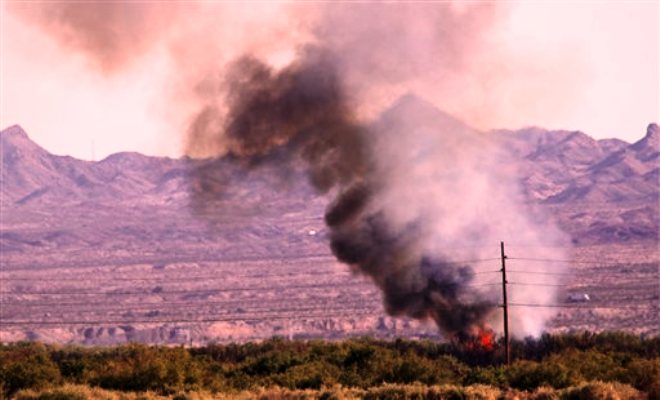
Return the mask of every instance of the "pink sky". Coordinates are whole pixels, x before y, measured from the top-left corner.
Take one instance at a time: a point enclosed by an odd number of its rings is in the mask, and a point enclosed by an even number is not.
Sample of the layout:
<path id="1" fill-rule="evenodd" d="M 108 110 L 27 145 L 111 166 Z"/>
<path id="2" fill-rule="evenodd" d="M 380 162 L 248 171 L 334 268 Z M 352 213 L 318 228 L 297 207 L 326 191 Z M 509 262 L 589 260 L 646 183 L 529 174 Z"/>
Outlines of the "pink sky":
<path id="1" fill-rule="evenodd" d="M 448 73 L 447 81 L 410 81 L 402 90 L 414 90 L 446 111 L 481 129 L 512 128 L 533 125 L 556 129 L 581 130 L 597 138 L 616 137 L 633 142 L 642 137 L 647 123 L 659 120 L 659 77 L 658 2 L 609 1 L 595 2 L 567 2 L 531 1 L 506 3 L 507 11 L 479 41 L 481 46 L 458 73 Z M 156 40 L 134 61 L 109 74 L 92 67 L 88 58 L 55 40 L 40 29 L 9 11 L 6 0 L 2 5 L 0 127 L 19 123 L 35 141 L 51 152 L 90 159 L 93 141 L 97 160 L 116 151 L 138 151 L 146 154 L 180 156 L 190 106 L 172 77 L 206 67 L 171 59 L 171 46 L 186 46 L 186 42 Z M 300 27 L 307 21 L 298 14 L 286 11 L 286 3 L 261 3 L 260 12 L 253 15 L 248 7 L 236 7 L 224 15 L 195 14 L 196 21 L 179 27 L 190 38 L 220 37 L 208 49 L 204 46 L 186 48 L 194 61 L 194 52 L 215 52 L 229 58 L 247 48 L 263 48 L 271 61 L 282 62 L 290 57 L 291 48 L 285 44 L 300 42 Z M 376 112 L 384 106 L 397 90 L 376 88 L 368 95 L 375 96 Z M 224 21 L 236 23 L 231 31 L 218 28 Z M 214 27 L 208 33 L 203 27 Z"/>

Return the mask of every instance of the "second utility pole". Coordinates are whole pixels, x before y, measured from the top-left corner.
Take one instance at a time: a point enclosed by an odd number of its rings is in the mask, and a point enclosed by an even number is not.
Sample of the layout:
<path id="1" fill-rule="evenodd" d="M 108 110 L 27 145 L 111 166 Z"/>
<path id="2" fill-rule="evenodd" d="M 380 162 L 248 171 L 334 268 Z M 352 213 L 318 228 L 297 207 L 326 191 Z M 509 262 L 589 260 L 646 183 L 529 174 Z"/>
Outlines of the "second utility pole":
<path id="1" fill-rule="evenodd" d="M 507 285 L 506 274 L 506 265 L 505 261 L 507 257 L 504 252 L 504 242 L 501 242 L 501 262 L 502 282 L 503 304 L 502 303 L 503 310 L 503 325 L 504 329 L 505 351 L 505 361 L 508 366 L 510 363 L 510 345 L 508 323 L 508 307 L 506 285 Z"/>

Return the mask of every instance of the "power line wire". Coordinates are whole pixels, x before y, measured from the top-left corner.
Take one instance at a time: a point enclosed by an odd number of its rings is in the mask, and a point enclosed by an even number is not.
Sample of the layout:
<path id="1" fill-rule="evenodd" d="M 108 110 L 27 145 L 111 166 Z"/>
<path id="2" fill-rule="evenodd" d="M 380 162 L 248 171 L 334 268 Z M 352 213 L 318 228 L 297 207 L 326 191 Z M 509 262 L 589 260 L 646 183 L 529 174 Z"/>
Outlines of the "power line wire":
<path id="1" fill-rule="evenodd" d="M 206 306 L 224 306 L 227 308 L 232 308 L 237 307 L 243 309 L 256 308 L 247 304 L 255 303 L 263 305 L 264 301 L 261 299 L 255 299 L 248 302 L 244 300 L 236 301 L 173 301 L 132 303 L 121 305 L 114 307 L 105 302 L 87 303 L 40 303 L 36 304 L 30 303 L 26 304 L 16 303 L 3 303 L 9 307 L 22 308 L 53 307 L 57 308 L 64 307 L 72 307 L 67 309 L 74 309 L 73 306 L 87 306 L 91 307 L 100 306 L 104 306 L 100 311 L 109 310 L 146 309 L 175 307 L 185 307 L 183 308 L 197 307 L 202 308 Z M 315 300 L 310 301 L 309 299 L 305 300 L 305 304 L 327 304 L 327 299 L 320 298 Z M 350 304 L 356 301 L 352 299 L 347 299 L 340 301 L 335 301 L 331 304 Z M 75 309 L 81 311 L 95 310 L 88 308 L 86 309 Z M 372 303 L 381 302 L 373 299 Z M 364 299 L 361 300 L 364 304 Z M 368 302 L 372 299 L 367 299 Z"/>
<path id="2" fill-rule="evenodd" d="M 253 307 L 247 308 L 239 312 L 223 309 L 221 313 L 217 310 L 214 314 L 225 316 L 234 314 L 258 314 L 281 313 L 287 313 L 303 311 L 308 311 L 321 310 L 318 303 L 313 305 L 305 305 L 298 307 L 292 307 L 288 306 L 277 308 L 265 306 L 259 307 Z M 152 307 L 142 308 L 144 307 L 132 307 L 128 309 L 118 308 L 95 310 L 93 309 L 75 310 L 92 314 L 115 314 L 121 312 L 124 314 L 133 312 L 150 310 L 150 312 L 156 311 L 159 313 L 152 316 L 159 316 L 171 314 L 172 309 L 153 310 Z M 332 307 L 324 310 L 346 310 L 348 311 L 358 309 L 355 305 L 343 308 Z M 372 310 L 376 309 L 375 302 L 371 302 L 370 307 L 359 308 Z M 186 307 L 184 306 L 177 309 L 189 310 L 198 308 L 196 306 Z M 350 303 L 335 303 L 335 305 L 350 305 Z"/>
<path id="3" fill-rule="evenodd" d="M 536 275 L 562 276 L 570 276 L 574 277 L 591 276 L 594 274 L 592 273 L 586 273 L 578 274 L 563 272 L 553 272 L 534 270 L 517 270 L 507 270 L 507 272 Z M 598 272 L 598 277 L 606 277 L 614 275 L 625 275 L 630 273 L 622 272 Z M 632 277 L 627 279 L 626 278 L 626 282 L 632 282 L 636 281 L 641 282 L 647 282 L 648 279 Z"/>
<path id="4" fill-rule="evenodd" d="M 518 270 L 514 269 L 512 270 L 507 270 L 507 272 L 518 273 L 532 274 L 547 275 L 559 275 L 568 276 L 572 276 L 575 275 L 571 273 L 559 272 L 552 272 L 533 270 Z"/>
<path id="5" fill-rule="evenodd" d="M 536 283 L 527 283 L 513 282 L 507 281 L 507 284 L 511 285 L 522 286 L 536 286 L 557 287 L 568 287 L 573 285 L 563 284 L 556 284 Z"/>
<path id="6" fill-rule="evenodd" d="M 612 266 L 631 265 L 635 265 L 654 264 L 654 262 L 638 262 L 634 263 L 626 264 L 622 262 L 608 261 L 603 261 L 575 260 L 559 259 L 537 258 L 513 257 L 508 257 L 507 260 L 520 260 L 524 261 L 545 262 L 559 263 L 576 264 L 597 264 L 603 266 Z"/>
<path id="7" fill-rule="evenodd" d="M 17 277 L 0 277 L 0 280 L 12 282 L 37 282 L 41 281 L 52 282 L 103 282 L 146 281 L 169 282 L 187 282 L 201 280 L 226 280 L 228 276 L 218 275 L 201 275 L 199 276 L 189 276 L 177 278 L 153 277 L 143 277 L 120 278 L 116 277 L 87 279 L 82 280 L 80 277 L 74 278 L 55 278 L 45 277 L 39 278 Z M 333 272 L 320 272 L 316 273 L 306 273 L 294 274 L 290 273 L 284 274 L 268 274 L 269 277 L 281 276 L 326 275 L 349 276 L 351 273 Z M 236 275 L 232 274 L 228 277 L 235 278 L 260 278 L 264 276 L 260 275 Z"/>
<path id="8" fill-rule="evenodd" d="M 274 289 L 274 287 L 250 287 L 228 288 L 198 288 L 195 290 L 170 290 L 161 287 L 153 288 L 149 288 L 145 291 L 126 291 L 112 292 L 106 291 L 102 292 L 92 291 L 27 291 L 13 292 L 1 291 L 0 295 L 73 295 L 106 295 L 110 296 L 131 295 L 150 295 L 173 294 L 199 294 L 208 295 L 227 292 L 248 291 L 265 291 Z M 342 282 L 340 283 L 282 286 L 276 288 L 280 290 L 287 290 L 309 288 L 342 287 L 349 286 L 358 286 L 365 285 L 367 282 Z"/>
<path id="9" fill-rule="evenodd" d="M 593 309 L 637 309 L 648 308 L 650 305 L 632 305 L 628 306 L 624 305 L 601 305 L 603 306 L 595 305 L 561 304 L 545 304 L 523 303 L 509 303 L 509 306 L 527 307 L 548 308 L 570 308 Z M 651 308 L 655 308 L 658 306 L 652 306 L 651 304 Z"/>
<path id="10" fill-rule="evenodd" d="M 269 320 L 289 320 L 290 316 L 281 316 L 275 315 L 273 316 L 265 316 L 249 318 L 242 317 L 222 318 L 177 319 L 146 319 L 128 320 L 124 319 L 112 320 L 79 320 L 57 321 L 42 321 L 26 320 L 22 321 L 10 320 L 4 320 L 0 319 L 0 325 L 26 326 L 27 325 L 96 325 L 119 324 L 135 324 L 142 323 L 146 324 L 161 323 L 198 323 L 236 321 L 258 321 L 266 318 Z M 327 312 L 316 314 L 301 315 L 297 316 L 298 319 L 311 318 L 329 318 Z M 350 310 L 352 315 L 373 315 L 373 311 L 364 311 L 361 309 Z"/>
<path id="11" fill-rule="evenodd" d="M 192 276 L 177 278 L 151 277 L 133 277 L 127 278 L 115 277 L 111 277 L 107 279 L 100 278 L 88 279 L 84 280 L 87 282 L 127 281 L 145 281 L 176 282 L 194 281 L 199 279 L 214 280 L 226 279 L 228 276 L 218 275 L 225 271 L 219 271 L 214 275 L 208 275 Z M 0 280 L 5 282 L 10 281 L 37 281 L 44 280 L 48 282 L 58 281 L 67 282 L 81 282 L 80 277 L 72 278 L 50 278 L 38 277 L 34 278 L 26 277 L 4 277 L 0 276 Z M 270 274 L 267 276 L 287 276 L 310 275 L 342 275 L 347 276 L 346 272 L 326 271 L 328 272 L 310 273 L 292 273 Z M 487 258 L 483 259 L 474 259 L 451 261 L 445 261 L 442 265 L 458 265 L 498 260 L 498 258 Z M 258 275 L 240 275 L 230 274 L 231 277 L 262 277 Z M 475 272 L 477 274 L 483 272 Z"/>
<path id="12" fill-rule="evenodd" d="M 96 291 L 18 291 L 14 292 L 0 291 L 0 295 L 11 296 L 31 295 L 76 296 L 88 296 L 92 295 L 105 296 L 144 295 L 179 294 L 202 295 L 212 295 L 227 292 L 256 291 L 265 291 L 273 289 L 273 287 L 261 287 L 219 288 L 199 288 L 195 290 L 169 290 L 166 288 L 157 287 L 141 291 L 121 291 L 117 292 L 105 291 L 100 292 Z M 284 290 L 311 288 L 361 286 L 367 284 L 366 282 L 338 282 L 336 283 L 305 285 L 285 286 L 277 287 L 277 289 Z M 479 286 L 500 285 L 494 282 L 492 283 L 482 283 L 468 284 L 465 286 Z M 498 271 L 489 271 L 483 273 L 500 272 Z"/>
<path id="13" fill-rule="evenodd" d="M 147 324 L 160 323 L 191 323 L 210 322 L 233 321 L 257 321 L 266 318 L 270 320 L 288 319 L 291 317 L 278 315 L 261 315 L 247 318 L 245 317 L 235 317 L 187 319 L 128 319 L 112 320 L 108 319 L 100 320 L 81 320 L 43 321 L 25 320 L 21 321 L 0 319 L 0 325 L 20 326 L 29 325 L 96 325 L 119 324 L 130 324 L 143 323 Z M 517 303 L 508 303 L 509 306 L 520 307 L 549 308 L 597 309 L 631 309 L 638 310 L 650 307 L 642 305 L 638 306 L 634 305 L 629 306 L 623 305 L 602 305 L 553 304 Z M 375 310 L 366 311 L 362 308 L 343 308 L 336 311 L 351 311 L 351 315 L 373 315 Z M 311 314 L 298 316 L 298 318 L 310 318 L 327 317 L 327 311 L 322 314 Z M 289 310 L 276 310 L 276 312 L 288 311 L 292 312 L 299 311 L 303 311 L 306 309 L 293 309 Z M 657 305 L 651 305 L 651 308 L 657 308 Z M 493 307 L 502 305 L 491 304 Z M 318 308 L 307 308 L 313 310 Z"/>
<path id="14" fill-rule="evenodd" d="M 189 319 L 167 319 L 97 320 L 85 320 L 39 321 L 27 320 L 21 321 L 0 319 L 0 325 L 79 325 L 100 324 L 171 323 L 233 321 L 246 321 L 264 319 L 290 319 L 290 316 L 268 315 L 272 313 L 311 311 L 320 309 L 316 306 L 308 307 L 281 309 L 275 309 L 269 306 L 250 308 L 244 312 L 263 310 L 263 316 L 247 318 L 244 316 Z M 192 290 L 169 290 L 158 286 L 154 288 L 140 288 L 142 291 L 105 291 L 101 292 L 81 291 L 66 292 L 58 291 L 41 292 L 43 291 L 0 292 L 0 294 L 17 296 L 26 295 L 68 295 L 72 296 L 85 295 L 156 295 L 181 294 L 210 296 L 225 292 L 250 291 L 263 291 L 273 289 L 273 287 L 247 287 L 218 289 L 210 288 Z M 627 305 L 563 304 L 507 303 L 508 306 L 519 307 L 590 309 L 627 309 L 640 310 L 658 307 L 654 304 L 644 305 Z M 132 281 L 177 282 L 226 279 L 219 270 L 217 275 L 174 278 L 158 277 L 133 278 L 111 277 L 107 279 L 93 279 L 86 282 L 121 282 Z M 104 308 L 97 312 L 119 311 L 134 312 L 132 311 L 179 305 L 179 309 L 194 310 L 201 306 L 193 302 L 164 302 L 135 303 L 128 308 Z M 507 260 L 577 264 L 596 264 L 601 267 L 629 265 L 648 265 L 654 262 L 648 262 L 627 264 L 623 263 L 609 264 L 603 261 L 575 260 L 540 258 L 506 257 Z M 332 282 L 323 284 L 280 286 L 279 290 L 305 289 L 360 285 L 366 282 Z M 0 277 L 1 280 L 35 282 L 70 281 L 81 282 L 78 278 L 43 278 L 37 279 L 24 277 Z M 518 270 L 514 269 L 507 272 L 542 275 L 553 275 L 576 276 L 580 273 L 559 272 L 532 270 Z M 476 259 L 444 262 L 443 265 L 460 265 L 500 260 L 501 258 Z M 562 287 L 571 286 L 564 284 L 550 284 L 535 282 L 506 282 L 507 284 L 523 286 L 543 286 Z M 351 315 L 371 315 L 374 310 L 365 311 L 364 307 L 356 308 L 339 308 L 337 311 L 351 311 Z M 225 306 L 234 305 L 235 303 L 220 301 L 204 301 L 203 306 L 221 305 Z M 604 272 L 598 271 L 600 276 L 630 273 L 625 271 L 616 271 Z M 328 316 L 325 312 L 318 315 L 298 315 L 298 318 L 312 318 Z M 474 271 L 473 275 L 503 272 L 501 270 Z M 501 283 L 490 283 L 472 284 L 467 286 L 495 286 Z M 272 274 L 267 276 L 293 276 L 297 274 Z M 231 275 L 235 277 L 258 277 L 258 275 Z M 66 303 L 49 303 L 54 307 L 60 307 Z M 94 303 L 69 303 L 69 305 L 89 305 Z M 657 300 L 657 298 L 639 299 L 639 301 Z M 330 275 L 339 273 L 325 272 L 317 274 Z M 14 304 L 19 309 L 22 303 Z M 450 307 L 441 309 L 452 311 Z M 103 306 L 107 303 L 95 303 Z M 490 304 L 494 307 L 503 305 Z M 94 312 L 98 310 L 83 310 Z"/>

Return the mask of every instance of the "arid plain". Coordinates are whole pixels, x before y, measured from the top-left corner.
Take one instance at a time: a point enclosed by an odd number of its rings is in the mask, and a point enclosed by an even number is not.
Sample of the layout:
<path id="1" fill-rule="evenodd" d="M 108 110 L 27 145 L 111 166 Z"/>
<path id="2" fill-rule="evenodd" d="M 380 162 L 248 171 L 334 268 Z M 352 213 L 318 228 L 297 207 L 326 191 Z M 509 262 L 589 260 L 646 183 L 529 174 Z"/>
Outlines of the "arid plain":
<path id="1" fill-rule="evenodd" d="M 2 342 L 31 339 L 63 343 L 112 344 L 129 341 L 176 344 L 243 341 L 280 336 L 296 338 L 337 338 L 366 335 L 380 337 L 443 338 L 433 323 L 386 314 L 379 289 L 367 278 L 336 261 L 329 249 L 323 214 L 329 197 L 315 194 L 295 170 L 284 180 L 266 165 L 246 174 L 220 159 L 199 160 L 158 158 L 123 152 L 94 163 L 51 154 L 32 142 L 19 126 L 2 131 L 1 291 L 0 332 Z M 536 268 L 549 260 L 535 258 L 528 242 L 506 242 L 509 293 L 519 290 L 557 290 L 555 303 L 543 311 L 553 313 L 546 329 L 550 331 L 593 330 L 620 330 L 655 335 L 659 333 L 660 278 L 658 173 L 660 132 L 654 123 L 633 145 L 619 140 L 595 140 L 582 132 L 548 131 L 538 128 L 494 132 L 520 168 L 520 190 L 530 207 L 550 216 L 573 242 L 557 249 L 554 261 L 566 265 L 548 285 L 547 270 Z M 464 262 L 484 277 L 477 284 L 500 291 L 500 244 L 467 242 L 445 250 L 448 258 Z M 222 179 L 237 179 L 241 183 L 202 208 L 190 203 L 190 169 L 213 166 Z M 534 306 L 512 302 L 510 313 Z M 489 255 L 473 262 L 469 254 Z M 452 118 L 438 111 L 438 119 Z"/>

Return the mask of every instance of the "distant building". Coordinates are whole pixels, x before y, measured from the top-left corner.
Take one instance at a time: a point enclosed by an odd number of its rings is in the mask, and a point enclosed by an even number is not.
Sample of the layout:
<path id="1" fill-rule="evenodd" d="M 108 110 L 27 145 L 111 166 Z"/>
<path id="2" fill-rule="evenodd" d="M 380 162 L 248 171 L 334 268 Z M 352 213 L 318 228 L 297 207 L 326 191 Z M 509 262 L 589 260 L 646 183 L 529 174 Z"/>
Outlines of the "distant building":
<path id="1" fill-rule="evenodd" d="M 577 293 L 573 294 L 570 294 L 567 299 L 568 301 L 573 303 L 582 302 L 588 302 L 591 300 L 589 294 L 585 293 Z"/>

